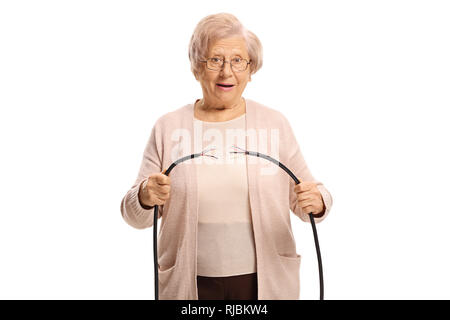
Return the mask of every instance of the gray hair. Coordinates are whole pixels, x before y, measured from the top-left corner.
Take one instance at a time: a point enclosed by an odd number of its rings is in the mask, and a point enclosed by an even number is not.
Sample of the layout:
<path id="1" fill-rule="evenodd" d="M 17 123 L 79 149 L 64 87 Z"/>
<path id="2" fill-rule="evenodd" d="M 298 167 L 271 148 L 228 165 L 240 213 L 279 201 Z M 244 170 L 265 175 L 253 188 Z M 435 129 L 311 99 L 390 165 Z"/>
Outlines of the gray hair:
<path id="1" fill-rule="evenodd" d="M 241 36 L 245 40 L 249 56 L 252 62 L 250 65 L 250 74 L 254 74 L 261 68 L 263 63 L 262 50 L 262 44 L 256 35 L 244 27 L 240 21 L 233 15 L 228 13 L 220 13 L 209 15 L 200 20 L 194 31 L 189 44 L 189 58 L 191 65 L 191 70 L 195 76 L 200 73 L 203 67 L 200 60 L 206 60 L 209 45 L 218 40 L 232 37 Z"/>

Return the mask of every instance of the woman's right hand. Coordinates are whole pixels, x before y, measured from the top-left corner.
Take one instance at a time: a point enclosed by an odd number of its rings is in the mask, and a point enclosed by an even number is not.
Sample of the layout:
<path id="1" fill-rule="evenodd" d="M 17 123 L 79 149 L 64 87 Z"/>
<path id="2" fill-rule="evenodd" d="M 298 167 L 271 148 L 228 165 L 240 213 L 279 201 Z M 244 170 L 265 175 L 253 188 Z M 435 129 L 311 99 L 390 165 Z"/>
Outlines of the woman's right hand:
<path id="1" fill-rule="evenodd" d="M 156 205 L 160 206 L 163 205 L 170 196 L 170 177 L 164 174 L 165 170 L 161 173 L 156 173 L 149 176 L 146 181 L 143 182 L 138 194 L 139 200 L 144 206 L 152 207 Z"/>

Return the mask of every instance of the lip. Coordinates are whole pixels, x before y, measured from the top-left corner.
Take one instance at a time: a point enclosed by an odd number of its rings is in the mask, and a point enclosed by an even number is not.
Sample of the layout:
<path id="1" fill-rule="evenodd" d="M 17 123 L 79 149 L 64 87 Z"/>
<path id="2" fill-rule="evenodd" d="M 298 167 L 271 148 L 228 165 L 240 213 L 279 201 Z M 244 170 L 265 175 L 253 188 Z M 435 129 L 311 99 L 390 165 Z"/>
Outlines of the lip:
<path id="1" fill-rule="evenodd" d="M 230 83 L 217 83 L 216 86 L 218 88 L 221 90 L 226 92 L 229 91 L 234 90 L 232 89 L 236 86 Z M 219 84 L 228 85 L 232 85 L 232 87 L 223 87 L 219 86 Z"/>

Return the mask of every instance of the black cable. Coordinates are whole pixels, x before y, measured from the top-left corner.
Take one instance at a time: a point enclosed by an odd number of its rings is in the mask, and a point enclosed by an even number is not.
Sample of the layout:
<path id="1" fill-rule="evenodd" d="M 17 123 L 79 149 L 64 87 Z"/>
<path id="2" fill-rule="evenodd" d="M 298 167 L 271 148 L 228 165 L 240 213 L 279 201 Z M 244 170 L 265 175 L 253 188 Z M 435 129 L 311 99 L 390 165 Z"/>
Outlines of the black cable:
<path id="1" fill-rule="evenodd" d="M 158 207 L 159 206 L 155 205 L 154 210 L 154 235 L 153 239 L 154 249 L 154 261 L 155 283 L 155 300 L 159 300 L 158 290 L 159 286 L 158 273 L 158 265 L 157 242 L 157 233 Z M 323 300 L 324 289 L 323 280 L 323 272 L 321 255 L 317 232 L 313 215 L 311 212 L 309 215 L 313 231 L 318 261 L 319 272 L 320 288 L 320 300 Z M 280 162 L 273 158 L 267 155 L 257 152 L 248 151 L 234 146 L 234 147 L 243 151 L 232 151 L 229 153 L 241 153 L 254 156 L 260 157 L 268 160 L 276 164 L 286 172 L 295 181 L 295 185 L 301 183 L 297 177 L 284 165 Z M 215 156 L 205 154 L 206 150 L 203 152 L 184 157 L 179 159 L 170 165 L 168 169 L 163 173 L 168 176 L 173 168 L 178 164 L 184 161 L 195 158 L 201 156 L 208 156 L 216 158 Z"/>
<path id="2" fill-rule="evenodd" d="M 309 216 L 313 231 L 314 238 L 315 242 L 316 252 L 318 260 L 319 273 L 320 289 L 320 300 L 323 300 L 324 295 L 323 272 L 322 262 L 319 243 L 317 232 L 313 215 L 312 213 L 309 213 Z M 277 160 L 267 155 L 258 152 L 254 152 L 245 150 L 234 145 L 232 146 L 243 151 L 239 152 L 240 151 L 233 151 L 229 153 L 243 153 L 249 155 L 260 157 L 268 160 L 276 164 L 286 172 L 294 181 L 296 185 L 301 183 L 298 178 L 294 175 L 290 169 L 289 169 L 283 164 Z"/>

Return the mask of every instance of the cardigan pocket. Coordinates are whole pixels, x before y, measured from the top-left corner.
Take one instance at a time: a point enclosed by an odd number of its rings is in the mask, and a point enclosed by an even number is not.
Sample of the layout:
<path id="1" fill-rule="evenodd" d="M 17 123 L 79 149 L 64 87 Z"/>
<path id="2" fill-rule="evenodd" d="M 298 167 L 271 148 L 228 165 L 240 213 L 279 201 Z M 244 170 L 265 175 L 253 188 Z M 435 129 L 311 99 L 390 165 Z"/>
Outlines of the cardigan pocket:
<path id="1" fill-rule="evenodd" d="M 301 260 L 301 256 L 297 254 L 294 256 L 287 256 L 278 254 L 281 266 L 282 273 L 279 278 L 279 290 L 277 290 L 280 294 L 279 300 L 299 300 L 300 286 L 299 282 L 300 280 L 299 273 Z"/>
<path id="2" fill-rule="evenodd" d="M 175 269 L 176 269 L 178 260 L 177 258 L 174 265 L 169 267 L 162 270 L 160 265 L 158 265 L 158 281 L 159 283 L 160 299 L 166 299 L 163 297 L 167 296 L 170 296 L 174 294 L 171 290 L 169 284 L 170 281 Z"/>
<path id="3" fill-rule="evenodd" d="M 171 266 L 168 268 L 164 268 L 164 270 L 162 270 L 160 265 L 158 263 L 158 268 L 159 274 L 164 274 L 172 270 L 176 267 L 176 261 L 175 264 Z"/>

